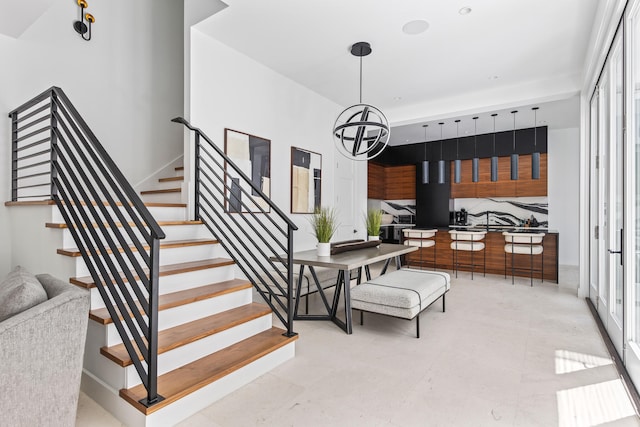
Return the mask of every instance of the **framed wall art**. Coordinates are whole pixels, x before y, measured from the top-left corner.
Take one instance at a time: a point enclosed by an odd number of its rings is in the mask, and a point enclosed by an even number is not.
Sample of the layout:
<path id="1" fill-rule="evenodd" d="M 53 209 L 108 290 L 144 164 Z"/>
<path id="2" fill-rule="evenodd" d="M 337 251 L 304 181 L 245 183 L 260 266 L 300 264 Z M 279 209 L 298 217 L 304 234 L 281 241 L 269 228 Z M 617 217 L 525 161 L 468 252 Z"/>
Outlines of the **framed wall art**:
<path id="1" fill-rule="evenodd" d="M 321 154 L 295 147 L 291 147 L 291 213 L 312 213 L 321 206 L 321 178 L 322 158 Z"/>
<path id="2" fill-rule="evenodd" d="M 250 179 L 252 183 L 270 198 L 270 140 L 234 130 L 225 128 L 225 153 Z M 270 211 L 269 205 L 247 182 L 243 181 L 239 174 L 226 163 L 227 194 L 225 206 L 228 212 L 234 213 Z"/>

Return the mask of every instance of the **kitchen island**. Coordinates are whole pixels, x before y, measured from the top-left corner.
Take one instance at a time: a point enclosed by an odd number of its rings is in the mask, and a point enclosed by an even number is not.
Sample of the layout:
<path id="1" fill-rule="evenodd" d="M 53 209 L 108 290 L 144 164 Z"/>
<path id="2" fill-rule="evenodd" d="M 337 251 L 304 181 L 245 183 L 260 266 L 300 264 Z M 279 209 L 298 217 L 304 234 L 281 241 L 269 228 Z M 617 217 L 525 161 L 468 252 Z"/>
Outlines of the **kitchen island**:
<path id="1" fill-rule="evenodd" d="M 544 280 L 558 283 L 558 255 L 559 235 L 557 231 L 541 228 L 512 227 L 499 225 L 486 227 L 474 226 L 452 226 L 447 228 L 439 227 L 435 237 L 436 269 L 441 270 L 453 270 L 453 252 L 450 247 L 451 239 L 449 233 L 449 229 L 459 229 L 473 231 L 487 231 L 484 242 L 486 246 L 486 273 L 504 275 L 505 269 L 505 237 L 501 234 L 505 231 L 512 232 L 536 232 L 545 233 L 543 241 L 543 256 L 534 256 L 533 270 L 541 270 L 541 262 L 544 262 Z M 422 248 L 406 256 L 405 261 L 410 267 L 432 269 L 433 247 L 429 248 Z M 523 270 L 530 268 L 530 260 L 529 255 L 523 255 L 515 254 L 515 267 L 522 270 L 515 272 L 516 276 L 528 277 L 529 273 Z M 458 255 L 460 264 L 470 264 L 470 253 L 460 252 Z M 481 260 L 482 252 L 476 252 L 476 265 Z M 476 267 L 475 273 L 482 273 L 482 265 Z M 540 271 L 533 273 L 534 278 L 540 279 Z M 468 267 L 461 267 L 459 271 L 470 271 Z M 512 273 L 509 267 L 508 276 Z M 421 258 L 421 251 L 425 251 Z"/>

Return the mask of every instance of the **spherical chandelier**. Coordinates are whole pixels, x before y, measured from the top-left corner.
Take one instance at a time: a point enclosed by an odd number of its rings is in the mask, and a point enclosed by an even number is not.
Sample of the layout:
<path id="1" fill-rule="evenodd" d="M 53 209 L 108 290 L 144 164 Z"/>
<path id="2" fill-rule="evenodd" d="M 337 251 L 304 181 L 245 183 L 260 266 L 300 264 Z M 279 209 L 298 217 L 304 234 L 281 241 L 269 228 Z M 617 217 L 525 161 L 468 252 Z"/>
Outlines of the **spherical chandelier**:
<path id="1" fill-rule="evenodd" d="M 362 57 L 369 55 L 372 51 L 369 42 L 357 42 L 351 48 L 352 55 L 360 58 L 360 96 L 359 103 L 351 106 L 342 111 L 336 120 L 333 129 L 333 136 L 339 152 L 346 157 L 355 160 L 370 160 L 379 155 L 387 145 L 390 134 L 390 130 L 386 116 L 377 108 L 371 105 L 362 103 Z"/>

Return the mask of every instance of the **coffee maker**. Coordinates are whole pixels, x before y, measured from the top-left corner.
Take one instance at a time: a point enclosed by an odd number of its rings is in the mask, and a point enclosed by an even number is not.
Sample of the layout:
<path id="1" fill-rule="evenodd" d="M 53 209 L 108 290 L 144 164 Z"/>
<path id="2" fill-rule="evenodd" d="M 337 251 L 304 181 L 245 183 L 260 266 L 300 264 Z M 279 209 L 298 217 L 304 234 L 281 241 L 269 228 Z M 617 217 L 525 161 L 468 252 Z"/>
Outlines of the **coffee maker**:
<path id="1" fill-rule="evenodd" d="M 468 215 L 468 213 L 465 208 L 463 208 L 459 211 L 455 211 L 454 214 L 454 224 L 457 225 L 467 225 Z"/>

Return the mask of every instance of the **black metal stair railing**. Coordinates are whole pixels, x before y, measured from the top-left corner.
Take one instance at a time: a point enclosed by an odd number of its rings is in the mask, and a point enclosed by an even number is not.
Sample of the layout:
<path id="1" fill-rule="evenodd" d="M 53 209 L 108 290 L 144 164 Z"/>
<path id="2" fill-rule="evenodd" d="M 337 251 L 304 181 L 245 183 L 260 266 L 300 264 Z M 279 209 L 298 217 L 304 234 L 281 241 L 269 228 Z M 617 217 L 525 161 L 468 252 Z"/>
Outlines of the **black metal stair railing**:
<path id="1" fill-rule="evenodd" d="M 159 240 L 165 238 L 165 234 L 63 91 L 57 87 L 52 87 L 9 113 L 12 125 L 12 182 L 11 201 L 53 200 L 65 221 L 132 361 L 147 391 L 147 397 L 140 402 L 149 407 L 163 399 L 157 392 L 158 303 Z M 133 313 L 129 317 L 120 313 Z"/>
<path id="2" fill-rule="evenodd" d="M 299 229 L 278 207 L 207 135 L 183 118 L 177 117 L 173 121 L 184 125 L 195 133 L 195 219 L 200 219 L 221 244 L 286 328 L 286 336 L 293 336 L 293 298 L 293 231 Z M 232 179 L 241 180 L 233 192 L 230 183 Z M 229 213 L 229 206 L 239 207 L 241 213 Z"/>

